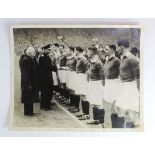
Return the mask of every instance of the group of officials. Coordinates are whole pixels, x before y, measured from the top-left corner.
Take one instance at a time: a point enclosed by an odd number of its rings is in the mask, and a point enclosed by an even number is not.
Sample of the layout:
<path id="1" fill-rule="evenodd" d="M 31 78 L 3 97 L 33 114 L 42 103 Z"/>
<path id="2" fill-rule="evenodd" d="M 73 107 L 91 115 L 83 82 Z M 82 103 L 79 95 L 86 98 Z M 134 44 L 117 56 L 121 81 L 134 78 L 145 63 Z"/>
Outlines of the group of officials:
<path id="1" fill-rule="evenodd" d="M 19 61 L 21 72 L 21 102 L 24 103 L 24 116 L 34 116 L 33 107 L 33 103 L 40 102 L 40 109 L 46 111 L 52 110 L 53 92 L 54 94 L 54 98 L 60 102 L 58 103 L 64 104 L 69 107 L 68 110 L 72 113 L 81 112 L 76 115 L 79 120 L 88 120 L 87 124 L 98 125 L 102 128 L 104 127 L 104 118 L 106 111 L 103 103 L 105 102 L 111 105 L 111 118 L 112 128 L 135 128 L 139 126 L 140 109 L 139 94 L 139 79 L 140 75 L 139 60 L 139 50 L 135 47 L 131 48 L 129 42 L 126 40 L 120 40 L 115 44 L 110 44 L 103 47 L 97 44 L 86 48 L 69 46 L 66 47 L 57 43 L 47 45 L 39 48 L 29 47 L 25 50 Z"/>

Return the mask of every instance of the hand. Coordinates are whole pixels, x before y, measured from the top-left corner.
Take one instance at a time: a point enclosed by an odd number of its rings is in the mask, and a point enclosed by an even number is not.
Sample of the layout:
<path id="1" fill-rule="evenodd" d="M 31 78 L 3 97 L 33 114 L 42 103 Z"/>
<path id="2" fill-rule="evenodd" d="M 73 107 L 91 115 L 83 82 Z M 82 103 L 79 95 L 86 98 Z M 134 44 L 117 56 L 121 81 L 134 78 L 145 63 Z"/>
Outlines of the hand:
<path id="1" fill-rule="evenodd" d="M 102 80 L 102 85 L 105 86 L 105 80 Z"/>

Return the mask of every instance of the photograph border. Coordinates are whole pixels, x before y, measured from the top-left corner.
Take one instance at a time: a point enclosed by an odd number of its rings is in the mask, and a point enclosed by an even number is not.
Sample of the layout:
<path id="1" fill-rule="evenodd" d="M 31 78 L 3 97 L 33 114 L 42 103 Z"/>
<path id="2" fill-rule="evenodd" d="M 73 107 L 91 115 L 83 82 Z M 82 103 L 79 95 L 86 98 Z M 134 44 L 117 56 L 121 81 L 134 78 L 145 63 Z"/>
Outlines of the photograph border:
<path id="1" fill-rule="evenodd" d="M 46 25 L 31 25 L 27 24 L 29 25 L 12 25 L 10 28 L 10 44 L 11 48 L 10 61 L 11 61 L 10 66 L 11 79 L 10 82 L 11 86 L 10 87 L 10 109 L 9 124 L 9 128 L 10 130 L 23 131 L 54 131 L 69 132 L 73 131 L 78 132 L 103 132 L 142 132 L 144 131 L 144 104 L 143 106 L 144 100 L 144 55 L 144 42 L 143 44 L 144 38 L 144 26 L 140 25 L 122 25 L 124 24 L 120 25 L 89 25 L 64 25 L 50 25 L 52 24 Z M 31 127 L 15 127 L 13 126 L 14 112 L 14 40 L 13 29 L 15 28 L 139 28 L 141 29 L 140 38 L 140 128 L 129 129 L 125 128 L 121 129 L 107 128 L 100 129 L 96 128 L 53 128 L 35 127 L 37 128 Z"/>

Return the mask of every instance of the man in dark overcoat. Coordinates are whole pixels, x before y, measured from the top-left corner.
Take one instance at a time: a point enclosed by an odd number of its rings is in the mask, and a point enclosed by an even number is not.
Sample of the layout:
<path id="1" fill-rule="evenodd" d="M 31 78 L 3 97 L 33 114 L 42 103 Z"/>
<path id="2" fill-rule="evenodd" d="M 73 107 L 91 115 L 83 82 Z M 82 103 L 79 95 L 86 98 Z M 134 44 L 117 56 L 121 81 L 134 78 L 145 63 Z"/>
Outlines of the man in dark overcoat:
<path id="1" fill-rule="evenodd" d="M 33 97 L 34 99 L 33 94 L 34 96 L 33 92 L 35 85 L 35 80 L 34 61 L 33 59 L 35 55 L 35 51 L 33 47 L 28 47 L 27 51 L 26 49 L 26 54 L 22 60 L 21 65 L 20 64 L 22 72 L 21 73 L 21 81 L 22 85 L 21 92 L 21 100 L 23 104 L 24 102 L 24 115 L 27 116 L 34 116 L 33 109 L 33 101 L 34 103 Z"/>
<path id="2" fill-rule="evenodd" d="M 20 57 L 19 61 L 19 65 L 21 73 L 22 76 L 22 65 L 21 67 L 22 63 L 22 62 L 24 58 L 26 55 L 26 50 L 28 49 L 25 49 L 23 53 Z M 23 80 L 21 80 L 21 90 L 22 88 L 22 84 L 23 86 L 22 82 Z M 22 79 L 22 77 L 20 78 Z"/>
<path id="3" fill-rule="evenodd" d="M 51 102 L 53 94 L 53 82 L 52 71 L 57 71 L 57 69 L 56 65 L 53 64 L 49 56 L 50 52 L 49 50 L 45 49 L 44 48 L 41 54 L 40 53 L 39 64 L 38 74 L 39 78 L 39 83 L 41 94 L 41 99 L 40 106 L 41 110 L 43 110 L 47 111 L 51 110 Z"/>

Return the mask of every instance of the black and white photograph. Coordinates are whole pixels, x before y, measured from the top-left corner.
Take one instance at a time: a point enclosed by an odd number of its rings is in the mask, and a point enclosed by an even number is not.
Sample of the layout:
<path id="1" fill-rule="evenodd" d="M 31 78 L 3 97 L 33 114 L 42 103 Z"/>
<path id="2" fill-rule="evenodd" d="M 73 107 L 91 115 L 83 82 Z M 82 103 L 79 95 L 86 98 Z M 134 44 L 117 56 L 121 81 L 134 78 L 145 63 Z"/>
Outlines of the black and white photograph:
<path id="1" fill-rule="evenodd" d="M 142 36 L 144 28 L 140 25 L 15 25 L 10 27 L 11 49 L 11 81 L 10 126 L 10 130 L 27 130 L 84 131 L 143 131 L 143 55 Z"/>

